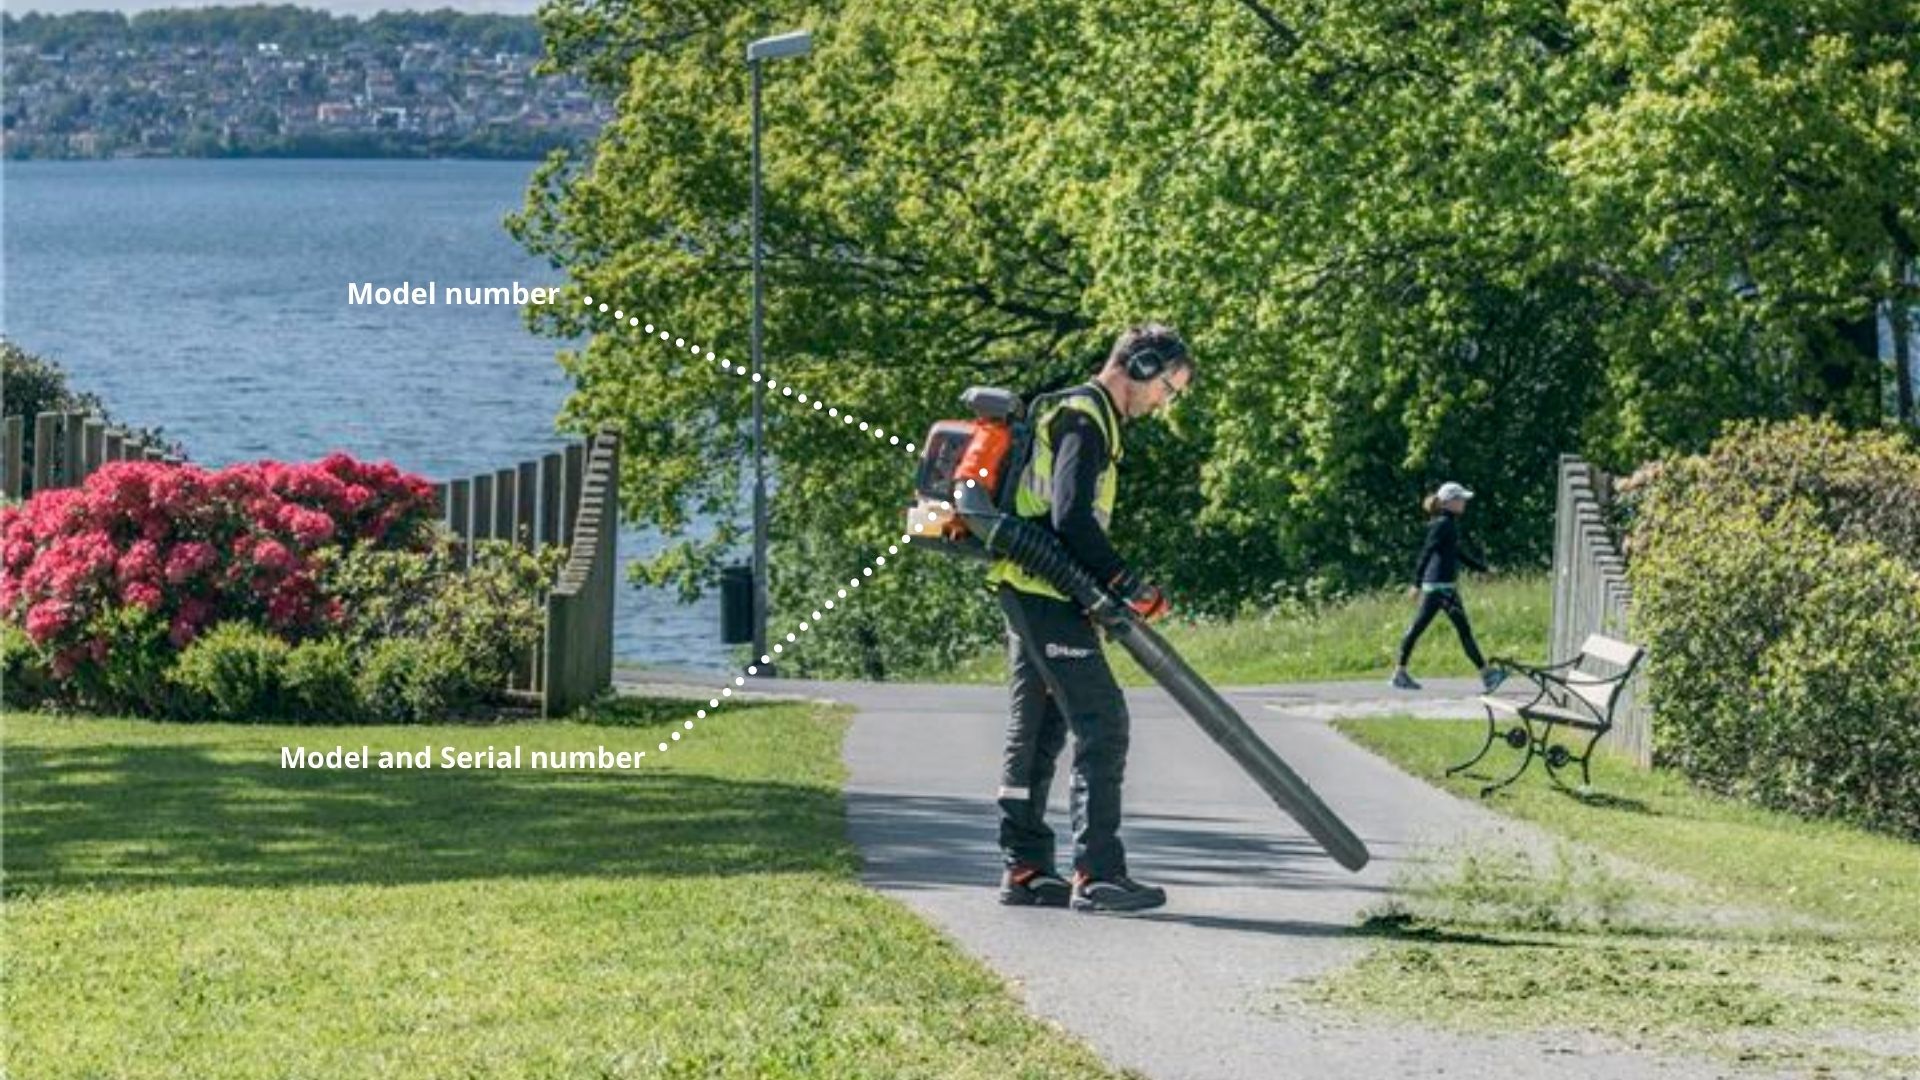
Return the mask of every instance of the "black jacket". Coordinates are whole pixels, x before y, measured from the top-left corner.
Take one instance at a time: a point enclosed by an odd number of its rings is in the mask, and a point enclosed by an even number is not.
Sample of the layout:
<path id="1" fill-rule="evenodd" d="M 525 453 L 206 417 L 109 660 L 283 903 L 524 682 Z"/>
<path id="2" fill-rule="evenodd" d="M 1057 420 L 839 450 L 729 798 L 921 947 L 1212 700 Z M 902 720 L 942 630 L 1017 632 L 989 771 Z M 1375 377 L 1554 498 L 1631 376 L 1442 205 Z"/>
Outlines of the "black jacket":
<path id="1" fill-rule="evenodd" d="M 1486 572 L 1488 568 L 1484 563 L 1461 550 L 1457 520 L 1452 513 L 1442 511 L 1436 515 L 1429 526 L 1424 543 L 1415 564 L 1415 584 L 1451 584 L 1456 582 L 1461 563 L 1478 572 Z"/>

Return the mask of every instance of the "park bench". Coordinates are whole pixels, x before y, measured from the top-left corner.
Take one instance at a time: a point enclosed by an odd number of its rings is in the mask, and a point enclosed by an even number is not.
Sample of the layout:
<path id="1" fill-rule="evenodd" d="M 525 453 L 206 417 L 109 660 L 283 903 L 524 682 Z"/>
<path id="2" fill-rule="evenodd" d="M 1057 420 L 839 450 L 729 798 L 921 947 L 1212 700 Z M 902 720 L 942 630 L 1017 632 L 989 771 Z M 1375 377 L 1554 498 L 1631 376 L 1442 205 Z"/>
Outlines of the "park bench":
<path id="1" fill-rule="evenodd" d="M 1589 760 L 1598 740 L 1611 729 L 1621 692 L 1645 653 L 1641 647 L 1594 633 L 1587 638 L 1574 658 L 1539 668 L 1496 657 L 1494 663 L 1532 684 L 1530 698 L 1484 695 L 1479 699 L 1487 715 L 1486 741 L 1473 758 L 1445 770 L 1450 776 L 1480 762 L 1498 740 L 1524 753 L 1517 767 L 1505 778 L 1480 789 L 1482 798 L 1518 779 L 1535 757 L 1542 759 L 1554 783 L 1565 786 L 1559 772 L 1577 761 L 1581 770 L 1581 792 L 1590 787 Z M 1588 734 L 1584 747 L 1577 755 L 1566 745 L 1551 741 L 1556 727 Z"/>

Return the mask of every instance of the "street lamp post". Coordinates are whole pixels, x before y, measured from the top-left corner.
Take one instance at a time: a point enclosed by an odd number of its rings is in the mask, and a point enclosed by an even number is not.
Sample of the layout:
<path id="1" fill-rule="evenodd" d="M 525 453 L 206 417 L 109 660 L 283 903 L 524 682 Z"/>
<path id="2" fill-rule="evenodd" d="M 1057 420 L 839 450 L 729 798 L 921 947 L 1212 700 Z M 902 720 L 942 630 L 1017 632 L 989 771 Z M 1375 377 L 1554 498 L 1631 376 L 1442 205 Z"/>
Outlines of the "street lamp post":
<path id="1" fill-rule="evenodd" d="M 763 297 L 761 111 L 762 63 L 806 54 L 810 49 L 810 33 L 803 30 L 755 40 L 747 46 L 751 90 L 751 226 L 752 301 L 750 342 L 753 377 L 752 440 L 754 475 L 753 635 L 752 650 L 757 663 L 759 657 L 772 655 L 767 650 L 768 588 L 768 521 L 763 452 L 763 418 L 765 385 L 762 348 L 763 322 Z M 762 674 L 771 677 L 776 673 L 771 663 L 761 665 Z"/>

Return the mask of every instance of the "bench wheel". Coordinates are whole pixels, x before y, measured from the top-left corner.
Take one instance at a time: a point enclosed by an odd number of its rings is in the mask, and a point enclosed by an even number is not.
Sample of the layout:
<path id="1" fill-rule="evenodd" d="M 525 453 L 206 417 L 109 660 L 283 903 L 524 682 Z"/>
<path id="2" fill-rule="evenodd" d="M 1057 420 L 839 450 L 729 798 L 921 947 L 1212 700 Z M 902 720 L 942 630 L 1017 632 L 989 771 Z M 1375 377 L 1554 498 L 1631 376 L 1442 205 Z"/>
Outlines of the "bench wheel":
<path id="1" fill-rule="evenodd" d="M 1529 733 L 1525 726 L 1516 725 L 1504 734 L 1504 740 L 1512 749 L 1520 749 L 1525 748 L 1529 740 Z"/>

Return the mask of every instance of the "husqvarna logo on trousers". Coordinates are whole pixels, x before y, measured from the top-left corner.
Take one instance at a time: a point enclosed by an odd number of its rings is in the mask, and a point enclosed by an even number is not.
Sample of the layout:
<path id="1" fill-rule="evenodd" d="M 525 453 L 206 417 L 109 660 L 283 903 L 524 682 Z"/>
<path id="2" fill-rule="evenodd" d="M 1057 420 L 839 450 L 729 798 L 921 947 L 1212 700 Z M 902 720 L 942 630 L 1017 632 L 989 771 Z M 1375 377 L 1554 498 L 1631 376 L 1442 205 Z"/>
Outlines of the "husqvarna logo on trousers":
<path id="1" fill-rule="evenodd" d="M 1044 655 L 1049 659 L 1083 659 L 1092 655 L 1093 650 L 1089 648 L 1068 646 L 1055 643 L 1046 643 L 1044 647 Z"/>

